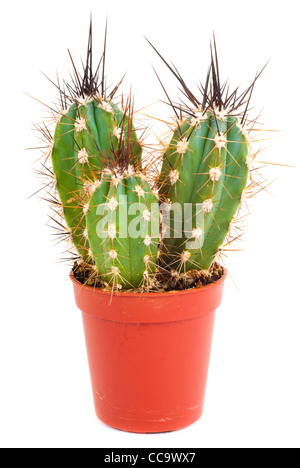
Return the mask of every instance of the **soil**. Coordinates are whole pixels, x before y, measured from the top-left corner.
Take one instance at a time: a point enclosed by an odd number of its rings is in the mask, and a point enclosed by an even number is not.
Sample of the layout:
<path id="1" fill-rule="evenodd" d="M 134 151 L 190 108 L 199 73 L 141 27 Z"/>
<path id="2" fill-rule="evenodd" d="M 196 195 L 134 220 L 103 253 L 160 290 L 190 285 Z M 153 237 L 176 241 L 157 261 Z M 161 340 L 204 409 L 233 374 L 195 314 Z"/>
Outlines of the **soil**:
<path id="1" fill-rule="evenodd" d="M 224 274 L 225 270 L 221 265 L 214 261 L 209 271 L 201 271 L 193 270 L 175 277 L 168 273 L 161 273 L 159 272 L 150 280 L 148 285 L 144 285 L 138 289 L 127 289 L 123 292 L 142 292 L 153 293 L 175 291 L 185 290 L 199 288 L 214 282 L 221 278 Z M 94 269 L 83 263 L 75 263 L 72 271 L 76 280 L 85 285 L 104 290 L 105 291 L 112 291 L 112 287 L 102 280 L 101 278 Z"/>

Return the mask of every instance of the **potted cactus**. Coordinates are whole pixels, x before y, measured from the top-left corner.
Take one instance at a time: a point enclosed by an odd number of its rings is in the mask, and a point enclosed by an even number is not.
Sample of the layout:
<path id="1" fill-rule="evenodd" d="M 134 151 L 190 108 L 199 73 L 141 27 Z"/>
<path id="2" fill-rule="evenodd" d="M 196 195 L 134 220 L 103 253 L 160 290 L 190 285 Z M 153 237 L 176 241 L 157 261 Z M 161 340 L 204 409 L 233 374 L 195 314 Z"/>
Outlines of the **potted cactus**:
<path id="1" fill-rule="evenodd" d="M 188 104 L 175 104 L 166 96 L 174 112 L 173 134 L 160 153 L 160 170 L 156 172 L 157 156 L 145 158 L 142 138 L 136 135 L 142 130 L 134 126 L 133 96 L 116 98 L 121 82 L 107 94 L 105 69 L 105 50 L 95 72 L 92 66 L 92 27 L 90 29 L 87 59 L 81 72 L 75 66 L 71 83 L 56 84 L 60 94 L 60 108 L 52 111 L 55 118 L 54 134 L 46 127 L 38 127 L 49 144 L 47 175 L 53 180 L 54 193 L 49 196 L 51 183 L 47 183 L 47 197 L 60 218 L 51 217 L 56 227 L 74 249 L 74 264 L 71 275 L 77 304 L 82 312 L 96 413 L 101 420 L 112 427 L 133 432 L 162 432 L 182 428 L 201 418 L 203 407 L 215 313 L 221 302 L 226 271 L 219 262 L 221 247 L 228 240 L 246 192 L 254 156 L 251 152 L 249 132 L 246 127 L 247 114 L 255 80 L 244 93 L 231 92 L 220 81 L 215 43 L 205 85 L 201 85 L 198 98 L 191 92 L 176 69 L 165 62 L 179 82 Z M 250 191 L 254 183 L 250 176 Z"/>

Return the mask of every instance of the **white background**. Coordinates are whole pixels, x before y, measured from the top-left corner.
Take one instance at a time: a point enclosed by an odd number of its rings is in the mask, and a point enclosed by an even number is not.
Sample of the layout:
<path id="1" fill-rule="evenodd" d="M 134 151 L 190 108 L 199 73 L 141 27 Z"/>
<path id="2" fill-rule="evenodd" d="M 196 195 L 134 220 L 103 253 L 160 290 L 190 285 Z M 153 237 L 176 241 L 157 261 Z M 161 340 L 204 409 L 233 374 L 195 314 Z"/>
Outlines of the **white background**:
<path id="1" fill-rule="evenodd" d="M 145 447 L 225 448 L 268 447 L 300 447 L 300 328 L 298 243 L 299 235 L 299 175 L 297 169 L 269 165 L 263 174 L 273 183 L 269 188 L 270 194 L 260 193 L 253 206 L 241 252 L 232 252 L 226 264 L 234 281 L 228 280 L 223 303 L 217 314 L 205 409 L 202 420 L 186 429 L 173 433 L 153 435 L 133 435 L 110 429 L 98 421 L 94 413 L 80 312 L 75 307 L 71 285 L 68 280 L 69 266 L 59 263 L 61 247 L 55 246 L 51 232 L 46 226 L 48 207 L 37 198 L 27 199 L 39 186 L 33 171 L 33 163 L 39 154 L 24 149 L 39 144 L 31 125 L 47 116 L 46 108 L 28 97 L 25 92 L 50 105 L 56 97 L 55 88 L 40 74 L 67 76 L 70 69 L 67 47 L 77 59 L 85 54 L 90 10 L 93 14 L 95 50 L 101 54 L 106 16 L 109 20 L 107 73 L 111 82 L 115 82 L 127 71 L 124 92 L 132 83 L 137 108 L 156 102 L 164 97 L 151 66 L 155 65 L 173 98 L 179 97 L 175 81 L 142 37 L 147 36 L 167 58 L 175 62 L 189 84 L 204 80 L 209 60 L 209 44 L 214 30 L 217 39 L 222 77 L 224 81 L 229 77 L 233 86 L 248 86 L 258 69 L 271 59 L 254 92 L 256 113 L 263 109 L 262 121 L 266 128 L 281 131 L 268 135 L 264 157 L 277 164 L 296 165 L 299 158 L 299 14 L 297 1 L 185 1 L 87 1 L 70 0 L 45 2 L 28 0 L 7 2 L 2 6 L 0 35 L 1 59 L 1 148 L 0 153 L 2 214 L 1 218 L 0 413 L 0 447 L 67 447 Z M 158 118 L 168 119 L 169 107 L 157 103 L 147 111 Z M 160 132 L 162 127 L 155 123 L 154 130 Z"/>

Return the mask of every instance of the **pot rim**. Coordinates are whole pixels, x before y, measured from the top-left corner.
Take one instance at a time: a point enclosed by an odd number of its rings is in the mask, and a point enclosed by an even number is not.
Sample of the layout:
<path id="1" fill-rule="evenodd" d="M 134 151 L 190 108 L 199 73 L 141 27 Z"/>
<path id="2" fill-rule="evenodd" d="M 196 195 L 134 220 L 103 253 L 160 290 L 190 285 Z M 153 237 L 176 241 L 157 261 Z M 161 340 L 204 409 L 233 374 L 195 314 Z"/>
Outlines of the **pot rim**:
<path id="1" fill-rule="evenodd" d="M 179 296 L 198 293 L 202 290 L 206 290 L 213 287 L 218 284 L 225 281 L 227 277 L 228 273 L 226 268 L 224 268 L 224 274 L 217 280 L 209 284 L 203 286 L 199 288 L 190 288 L 190 289 L 175 291 L 177 290 L 156 293 L 154 292 L 149 293 L 133 292 L 120 292 L 104 291 L 99 288 L 83 284 L 76 279 L 72 270 L 69 276 L 74 285 L 80 286 L 84 289 L 92 291 L 96 294 L 100 294 L 106 296 L 110 296 L 126 297 L 130 298 L 137 297 L 141 298 L 142 297 L 149 298 L 160 297 L 164 297 Z"/>

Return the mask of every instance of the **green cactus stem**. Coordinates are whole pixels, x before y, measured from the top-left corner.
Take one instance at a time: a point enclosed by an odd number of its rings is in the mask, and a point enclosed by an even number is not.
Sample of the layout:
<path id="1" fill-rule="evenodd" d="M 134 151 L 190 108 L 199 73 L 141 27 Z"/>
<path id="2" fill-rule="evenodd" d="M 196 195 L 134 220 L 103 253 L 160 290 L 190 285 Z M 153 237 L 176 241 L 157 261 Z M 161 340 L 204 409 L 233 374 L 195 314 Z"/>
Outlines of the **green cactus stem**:
<path id="1" fill-rule="evenodd" d="M 172 204 L 179 204 L 185 217 L 190 216 L 186 211 L 186 205 L 191 204 L 191 223 L 179 224 L 180 232 L 176 233 L 176 211 L 171 211 L 171 237 L 165 240 L 165 252 L 168 257 L 168 262 L 174 268 L 183 267 L 187 271 L 191 269 L 208 270 L 226 237 L 234 217 L 241 203 L 243 192 L 247 185 L 248 175 L 247 157 L 249 148 L 245 137 L 242 131 L 237 125 L 237 118 L 228 115 L 223 121 L 208 113 L 205 117 L 201 115 L 201 122 L 196 122 L 189 118 L 176 130 L 169 147 L 164 156 L 164 161 L 160 177 L 160 193 L 169 198 Z"/>
<path id="2" fill-rule="evenodd" d="M 99 102 L 95 99 L 85 105 L 74 104 L 62 116 L 56 127 L 52 152 L 52 162 L 57 184 L 57 189 L 63 206 L 64 214 L 67 224 L 72 233 L 72 239 L 80 255 L 86 258 L 89 248 L 87 240 L 82 237 L 85 227 L 85 206 L 97 185 L 103 169 L 112 165 L 116 165 L 115 156 L 121 146 L 130 145 L 129 151 L 131 155 L 130 162 L 134 167 L 139 167 L 141 155 L 141 146 L 137 139 L 136 132 L 132 130 L 130 118 L 120 111 L 115 112 L 116 106 L 106 101 Z"/>
<path id="3" fill-rule="evenodd" d="M 88 53 L 82 77 L 72 61 L 74 68 L 73 86 L 65 83 L 68 93 L 59 86 L 62 109 L 58 114 L 58 122 L 55 129 L 52 153 L 53 168 L 56 179 L 57 190 L 62 204 L 65 219 L 78 253 L 87 261 L 89 248 L 88 240 L 83 236 L 85 229 L 85 212 L 89 199 L 98 185 L 103 169 L 117 166 L 117 156 L 120 151 L 128 153 L 128 163 L 137 169 L 141 166 L 141 159 L 142 149 L 132 122 L 133 114 L 132 102 L 131 97 L 125 102 L 121 110 L 112 100 L 119 86 L 115 87 L 108 97 L 106 95 L 104 65 L 103 59 L 102 81 L 99 83 L 99 65 L 96 74 L 92 74 L 92 35 L 90 30 Z"/>
<path id="4" fill-rule="evenodd" d="M 155 272 L 158 254 L 159 232 L 159 208 L 156 197 L 142 174 L 135 173 L 130 166 L 126 171 L 106 171 L 102 176 L 101 184 L 95 191 L 89 203 L 87 214 L 87 236 L 90 246 L 90 254 L 101 277 L 115 289 L 123 289 L 137 288 L 144 284 L 147 285 L 151 279 L 151 275 Z"/>
<path id="5" fill-rule="evenodd" d="M 197 99 L 187 86 L 176 68 L 169 65 L 159 53 L 155 50 L 180 83 L 182 92 L 190 104 L 174 104 L 166 93 L 170 104 L 173 108 L 177 124 L 169 145 L 163 155 L 163 163 L 159 178 L 160 196 L 169 201 L 170 219 L 171 228 L 164 240 L 164 249 L 162 261 L 165 268 L 183 271 L 194 269 L 201 270 L 208 270 L 217 256 L 230 230 L 231 225 L 241 204 L 248 180 L 251 158 L 245 122 L 254 85 L 259 75 L 244 93 L 238 95 L 238 89 L 231 93 L 226 85 L 221 85 L 220 81 L 216 45 L 214 44 L 211 63 L 205 85 L 200 85 L 201 99 Z M 185 211 L 189 204 L 189 212 Z"/>

